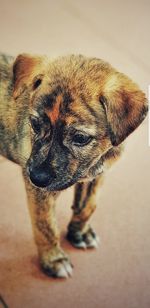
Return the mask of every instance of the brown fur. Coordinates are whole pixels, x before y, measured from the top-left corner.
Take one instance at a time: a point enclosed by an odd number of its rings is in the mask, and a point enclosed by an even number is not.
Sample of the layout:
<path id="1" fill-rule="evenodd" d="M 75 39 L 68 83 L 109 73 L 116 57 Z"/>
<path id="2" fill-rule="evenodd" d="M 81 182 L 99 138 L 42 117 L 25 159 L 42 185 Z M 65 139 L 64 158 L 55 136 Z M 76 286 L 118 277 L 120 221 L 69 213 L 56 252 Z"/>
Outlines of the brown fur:
<path id="1" fill-rule="evenodd" d="M 118 159 L 122 151 L 122 141 L 138 127 L 145 117 L 147 112 L 147 101 L 143 92 L 125 75 L 116 71 L 111 65 L 99 59 L 76 56 L 61 57 L 52 61 L 46 57 L 32 56 L 24 54 L 14 59 L 5 55 L 0 55 L 0 153 L 7 158 L 18 164 L 22 167 L 33 228 L 34 235 L 37 246 L 42 267 L 47 274 L 56 277 L 68 277 L 72 272 L 70 260 L 60 247 L 59 235 L 55 219 L 55 201 L 60 191 L 76 183 L 72 218 L 68 228 L 67 238 L 76 248 L 96 247 L 98 243 L 96 235 L 87 222 L 96 207 L 96 190 L 102 185 L 104 170 Z"/>

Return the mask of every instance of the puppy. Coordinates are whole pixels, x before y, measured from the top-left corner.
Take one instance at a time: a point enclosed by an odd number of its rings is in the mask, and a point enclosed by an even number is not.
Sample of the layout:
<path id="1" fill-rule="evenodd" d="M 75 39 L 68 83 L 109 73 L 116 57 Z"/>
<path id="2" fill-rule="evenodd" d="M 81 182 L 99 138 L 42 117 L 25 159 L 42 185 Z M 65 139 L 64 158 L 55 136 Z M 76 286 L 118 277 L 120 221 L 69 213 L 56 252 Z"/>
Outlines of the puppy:
<path id="1" fill-rule="evenodd" d="M 72 266 L 68 257 L 60 246 L 59 235 L 55 219 L 55 201 L 60 191 L 75 184 L 75 193 L 72 218 L 68 228 L 67 238 L 76 248 L 97 247 L 98 239 L 95 233 L 88 223 L 89 219 L 96 207 L 96 190 L 101 186 L 104 170 L 120 157 L 124 139 L 133 132 L 144 119 L 147 113 L 147 101 L 143 91 L 125 75 L 117 71 L 109 64 L 99 59 L 72 55 L 51 60 L 46 57 L 31 56 L 23 54 L 14 59 L 5 55 L 0 55 L 0 154 L 21 166 L 25 184 L 35 240 L 38 250 L 41 267 L 49 276 L 66 278 L 72 274 Z"/>

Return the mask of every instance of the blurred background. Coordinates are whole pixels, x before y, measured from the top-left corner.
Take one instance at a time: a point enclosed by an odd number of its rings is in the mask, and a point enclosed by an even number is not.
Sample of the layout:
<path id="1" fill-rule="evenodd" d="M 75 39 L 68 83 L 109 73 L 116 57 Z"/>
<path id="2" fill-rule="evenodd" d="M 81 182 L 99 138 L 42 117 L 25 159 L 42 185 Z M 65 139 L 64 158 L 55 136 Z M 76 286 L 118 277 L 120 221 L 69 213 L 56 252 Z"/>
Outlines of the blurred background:
<path id="1" fill-rule="evenodd" d="M 10 308 L 31 308 L 60 307 L 115 308 L 150 308 L 150 225 L 149 221 L 150 213 L 150 149 L 148 145 L 148 119 L 127 139 L 125 153 L 120 161 L 107 174 L 106 179 L 98 200 L 98 208 L 92 219 L 92 225 L 101 237 L 101 244 L 98 250 L 84 251 L 78 251 L 70 246 L 65 239 L 66 227 L 71 215 L 71 208 L 73 193 L 72 187 L 61 194 L 58 201 L 57 212 L 61 233 L 62 246 L 70 254 L 74 267 L 74 273 L 72 279 L 56 281 L 45 276 L 39 269 L 36 248 L 34 244 L 30 221 L 26 204 L 26 198 L 20 168 L 4 159 L 0 159 L 0 267 L 0 294 Z M 15 56 L 22 52 L 38 54 L 46 54 L 53 58 L 62 55 L 73 53 L 97 57 L 106 60 L 119 70 L 130 76 L 148 94 L 148 84 L 150 84 L 150 0 L 125 1 L 121 0 L 75 0 L 57 0 L 53 1 L 17 0 L 0 0 L 0 51 Z"/>

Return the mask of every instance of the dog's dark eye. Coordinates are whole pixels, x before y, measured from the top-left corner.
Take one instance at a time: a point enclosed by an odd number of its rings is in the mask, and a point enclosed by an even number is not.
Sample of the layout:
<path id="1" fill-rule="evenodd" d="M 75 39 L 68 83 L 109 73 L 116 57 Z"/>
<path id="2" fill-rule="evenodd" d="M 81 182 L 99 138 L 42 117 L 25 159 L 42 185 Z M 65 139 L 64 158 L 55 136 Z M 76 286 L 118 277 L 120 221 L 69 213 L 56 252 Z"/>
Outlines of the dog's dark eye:
<path id="1" fill-rule="evenodd" d="M 33 84 L 33 90 L 35 90 L 41 85 L 42 81 L 42 80 L 43 79 L 39 78 L 35 80 Z"/>
<path id="2" fill-rule="evenodd" d="M 31 115 L 30 118 L 30 120 L 32 128 L 36 134 L 40 133 L 41 129 L 41 127 L 40 122 L 38 117 Z"/>
<path id="3" fill-rule="evenodd" d="M 79 134 L 75 134 L 73 137 L 72 141 L 74 145 L 79 146 L 84 146 L 86 145 L 91 141 L 92 137 L 87 135 L 81 134 L 83 133 L 77 133 Z"/>

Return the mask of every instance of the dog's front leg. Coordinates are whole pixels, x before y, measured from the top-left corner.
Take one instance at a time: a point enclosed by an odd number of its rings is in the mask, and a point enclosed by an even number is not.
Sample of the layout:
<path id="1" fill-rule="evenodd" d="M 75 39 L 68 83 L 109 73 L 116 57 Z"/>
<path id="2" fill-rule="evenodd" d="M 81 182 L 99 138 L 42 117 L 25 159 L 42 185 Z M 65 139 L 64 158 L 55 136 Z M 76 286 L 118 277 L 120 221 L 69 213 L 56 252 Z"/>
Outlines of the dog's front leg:
<path id="1" fill-rule="evenodd" d="M 67 255 L 63 251 L 60 246 L 58 229 L 57 228 L 55 216 L 55 201 L 58 194 L 49 193 L 41 189 L 34 187 L 30 182 L 25 174 L 24 177 L 30 214 L 32 223 L 35 241 L 37 245 L 40 261 L 43 271 L 50 276 L 66 278 L 72 274 L 72 266 Z"/>
<path id="2" fill-rule="evenodd" d="M 73 207 L 73 215 L 70 223 L 68 227 L 68 232 L 67 236 L 68 240 L 72 243 L 72 245 L 78 248 L 95 248 L 98 246 L 99 240 L 95 233 L 91 227 L 88 222 L 90 218 L 96 207 L 96 195 L 98 187 L 102 184 L 103 180 L 103 176 L 99 176 L 99 177 L 91 182 L 80 183 L 76 184 L 75 189 L 75 195 Z"/>

